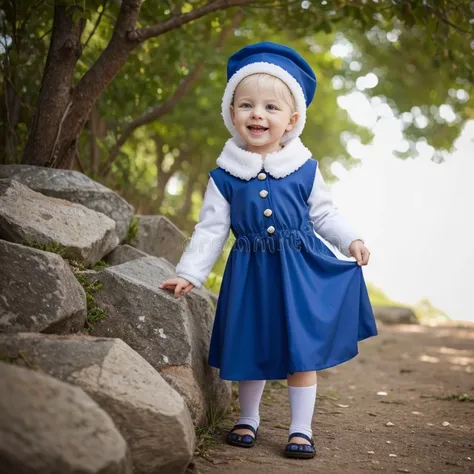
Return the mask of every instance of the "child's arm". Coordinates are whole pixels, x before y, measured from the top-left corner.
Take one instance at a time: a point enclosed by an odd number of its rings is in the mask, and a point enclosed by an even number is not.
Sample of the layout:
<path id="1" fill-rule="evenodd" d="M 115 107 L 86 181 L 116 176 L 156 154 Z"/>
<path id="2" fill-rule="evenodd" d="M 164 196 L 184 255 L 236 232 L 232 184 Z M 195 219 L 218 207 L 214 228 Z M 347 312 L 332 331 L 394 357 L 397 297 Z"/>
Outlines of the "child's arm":
<path id="1" fill-rule="evenodd" d="M 319 170 L 319 164 L 316 172 L 312 190 L 308 201 L 310 218 L 313 223 L 314 230 L 324 238 L 339 249 L 341 253 L 348 257 L 352 256 L 349 248 L 352 242 L 356 240 L 364 241 L 360 234 L 355 230 L 344 216 L 339 211 L 337 207 L 333 202 L 330 192 Z"/>
<path id="2" fill-rule="evenodd" d="M 201 288 L 206 280 L 208 275 L 222 251 L 227 240 L 230 230 L 230 205 L 221 193 L 212 178 L 210 176 L 204 196 L 202 207 L 200 211 L 199 221 L 195 226 L 191 239 L 176 267 L 176 276 L 185 279 L 197 288 Z M 162 283 L 161 287 L 170 286 L 177 279 L 171 279 Z"/>

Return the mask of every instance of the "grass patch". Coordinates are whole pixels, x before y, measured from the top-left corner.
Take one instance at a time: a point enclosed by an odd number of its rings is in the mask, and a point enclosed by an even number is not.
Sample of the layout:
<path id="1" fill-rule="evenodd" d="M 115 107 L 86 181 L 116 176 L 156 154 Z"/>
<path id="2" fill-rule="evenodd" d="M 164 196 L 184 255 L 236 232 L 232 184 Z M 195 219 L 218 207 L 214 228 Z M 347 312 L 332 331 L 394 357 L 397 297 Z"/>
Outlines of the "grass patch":
<path id="1" fill-rule="evenodd" d="M 26 244 L 27 246 L 40 250 L 57 254 L 62 257 L 64 256 L 66 249 L 62 244 L 55 242 L 43 243 L 35 241 Z"/>
<path id="2" fill-rule="evenodd" d="M 26 366 L 30 368 L 35 370 L 39 368 L 34 366 L 28 361 L 25 351 L 19 350 L 17 356 L 12 356 L 5 354 L 0 354 L 0 362 L 11 364 L 15 364 L 17 360 L 22 360 Z"/>
<path id="3" fill-rule="evenodd" d="M 87 314 L 84 326 L 89 333 L 93 329 L 93 325 L 98 322 L 107 318 L 105 311 L 97 305 L 95 294 L 103 288 L 103 284 L 97 280 L 89 280 L 86 275 L 76 272 L 75 276 L 79 283 L 80 283 L 86 294 L 87 310 Z"/>
<path id="4" fill-rule="evenodd" d="M 279 380 L 272 380 L 274 381 L 269 381 L 269 384 L 272 389 L 284 389 L 288 388 L 287 382 L 285 380 L 284 382 Z M 268 385 L 268 382 L 267 383 Z"/>
<path id="5" fill-rule="evenodd" d="M 442 397 L 439 397 L 440 400 L 454 401 L 463 402 L 474 402 L 474 400 L 471 396 L 466 393 L 459 393 L 457 394 L 453 394 Z"/>
<path id="6" fill-rule="evenodd" d="M 196 429 L 196 441 L 195 456 L 200 456 L 212 462 L 209 456 L 208 450 L 219 444 L 220 433 L 221 433 L 224 424 L 228 423 L 230 419 L 238 408 L 233 400 L 228 410 L 218 410 L 211 401 L 207 411 L 206 422 L 205 426 L 200 428 Z"/>
<path id="7" fill-rule="evenodd" d="M 131 245 L 135 243 L 139 229 L 139 219 L 135 216 L 134 216 L 131 221 L 128 228 L 126 237 L 124 241 L 124 243 Z"/>

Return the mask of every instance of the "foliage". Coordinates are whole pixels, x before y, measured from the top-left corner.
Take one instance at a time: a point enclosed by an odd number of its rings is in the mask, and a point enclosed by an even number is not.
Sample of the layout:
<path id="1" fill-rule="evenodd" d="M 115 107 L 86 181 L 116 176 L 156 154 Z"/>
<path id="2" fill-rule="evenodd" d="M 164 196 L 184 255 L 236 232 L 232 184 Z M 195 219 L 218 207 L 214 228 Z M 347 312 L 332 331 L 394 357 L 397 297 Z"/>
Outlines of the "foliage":
<path id="1" fill-rule="evenodd" d="M 474 402 L 474 399 L 466 393 L 457 393 L 459 394 L 454 394 L 448 395 L 444 397 L 441 397 L 442 400 L 454 401 L 465 402 Z"/>
<path id="2" fill-rule="evenodd" d="M 86 275 L 76 272 L 75 275 L 77 280 L 81 285 L 86 293 L 87 309 L 87 315 L 85 323 L 85 327 L 89 333 L 92 329 L 94 324 L 107 318 L 105 311 L 97 305 L 95 294 L 103 288 L 103 284 L 96 280 L 90 281 Z"/>
<path id="3" fill-rule="evenodd" d="M 336 159 L 348 168 L 356 162 L 346 148 L 350 137 L 367 144 L 372 138 L 371 127 L 356 124 L 341 106 L 343 97 L 353 93 L 364 95 L 370 103 L 380 105 L 378 120 L 389 114 L 402 121 L 406 146 L 399 156 L 415 157 L 417 141 L 425 140 L 438 150 L 433 159 L 441 161 L 466 120 L 474 115 L 474 95 L 472 89 L 471 1 L 361 0 L 329 0 L 321 2 L 279 0 L 271 2 L 264 0 L 228 10 L 216 11 L 157 37 L 152 37 L 131 52 L 126 63 L 95 104 L 85 128 L 78 138 L 80 168 L 95 179 L 116 190 L 134 205 L 138 213 L 161 213 L 190 234 L 198 217 L 209 172 L 228 135 L 220 115 L 220 102 L 226 79 L 225 63 L 229 55 L 245 44 L 265 40 L 285 43 L 297 49 L 310 62 L 318 77 L 318 86 L 314 102 L 308 110 L 307 124 L 302 138 L 320 162 L 327 179 L 331 181 L 330 164 Z M 18 162 L 33 118 L 52 32 L 54 2 L 25 0 L 16 3 L 9 0 L 2 6 L 3 30 L 0 40 L 1 117 L 0 163 Z M 77 21 L 85 21 L 81 53 L 74 72 L 72 88 L 76 86 L 103 53 L 114 33 L 121 2 L 62 0 Z M 143 2 L 136 27 L 140 29 L 176 18 L 204 6 L 204 0 L 174 1 L 168 2 Z M 202 69 L 195 84 L 158 119 L 136 128 L 118 149 L 117 156 L 109 164 L 111 151 L 130 124 L 159 107 L 167 107 L 177 96 L 180 87 L 198 68 Z M 218 290 L 229 244 L 205 286 Z M 364 77 L 377 77 L 373 85 L 360 87 Z M 135 230 L 131 224 L 129 239 L 134 237 Z M 231 31 L 222 42 L 222 34 Z"/>
<path id="4" fill-rule="evenodd" d="M 47 252 L 49 252 L 57 254 L 60 256 L 64 256 L 64 255 L 66 248 L 61 244 L 57 242 L 41 243 L 43 242 L 34 241 L 27 244 L 30 247 Z"/>
<path id="5" fill-rule="evenodd" d="M 125 243 L 131 245 L 135 242 L 139 228 L 140 221 L 139 220 L 136 216 L 134 216 L 131 221 L 128 228 L 127 233 L 125 240 Z"/>

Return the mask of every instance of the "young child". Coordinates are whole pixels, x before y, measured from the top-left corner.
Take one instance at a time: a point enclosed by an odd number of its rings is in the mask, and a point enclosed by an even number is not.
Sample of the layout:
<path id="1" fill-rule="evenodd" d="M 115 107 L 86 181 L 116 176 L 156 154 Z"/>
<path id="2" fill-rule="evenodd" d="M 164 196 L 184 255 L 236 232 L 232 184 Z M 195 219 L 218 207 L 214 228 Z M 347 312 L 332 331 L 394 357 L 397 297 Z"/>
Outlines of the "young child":
<path id="1" fill-rule="evenodd" d="M 227 141 L 214 169 L 210 171 L 199 222 L 195 227 L 191 240 L 176 268 L 177 277 L 166 280 L 160 287 L 173 290 L 177 297 L 202 286 L 226 243 L 231 229 L 236 238 L 225 268 L 217 306 L 209 353 L 209 364 L 220 369 L 220 378 L 239 382 L 240 418 L 228 435 L 227 443 L 241 447 L 254 447 L 260 421 L 259 406 L 266 380 L 287 379 L 291 416 L 288 442 L 283 453 L 290 457 L 313 458 L 316 450 L 312 436 L 312 420 L 316 397 L 317 380 L 316 372 L 345 362 L 358 354 L 358 341 L 378 334 L 361 267 L 368 263 L 370 253 L 359 234 L 355 232 L 334 205 L 315 159 L 299 138 L 305 125 L 306 111 L 315 93 L 317 80 L 309 64 L 292 48 L 265 41 L 245 47 L 233 55 L 228 62 L 228 81 L 222 101 L 222 114 L 226 125 L 233 137 Z M 349 259 L 337 258 L 333 245 Z"/>

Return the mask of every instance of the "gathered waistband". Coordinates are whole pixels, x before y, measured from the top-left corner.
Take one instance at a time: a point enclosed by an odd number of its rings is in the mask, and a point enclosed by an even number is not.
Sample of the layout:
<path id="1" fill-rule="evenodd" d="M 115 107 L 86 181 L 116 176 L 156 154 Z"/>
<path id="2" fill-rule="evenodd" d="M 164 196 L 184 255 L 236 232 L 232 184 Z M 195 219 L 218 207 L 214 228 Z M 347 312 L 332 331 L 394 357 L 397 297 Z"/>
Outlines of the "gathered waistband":
<path id="1" fill-rule="evenodd" d="M 299 251 L 306 247 L 313 241 L 315 236 L 313 225 L 310 221 L 309 225 L 299 228 L 286 228 L 280 229 L 276 228 L 272 234 L 268 233 L 266 229 L 252 233 L 238 234 L 232 250 L 244 252 L 269 251 L 271 252 L 281 250 L 282 248 Z"/>

